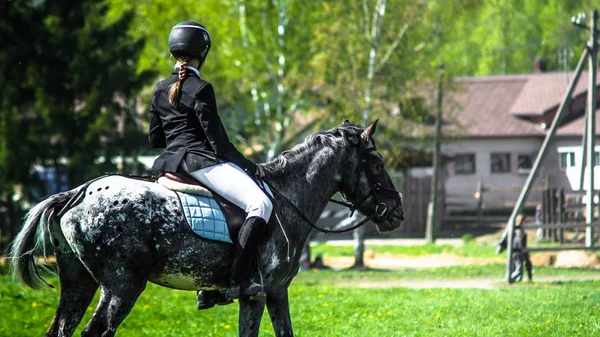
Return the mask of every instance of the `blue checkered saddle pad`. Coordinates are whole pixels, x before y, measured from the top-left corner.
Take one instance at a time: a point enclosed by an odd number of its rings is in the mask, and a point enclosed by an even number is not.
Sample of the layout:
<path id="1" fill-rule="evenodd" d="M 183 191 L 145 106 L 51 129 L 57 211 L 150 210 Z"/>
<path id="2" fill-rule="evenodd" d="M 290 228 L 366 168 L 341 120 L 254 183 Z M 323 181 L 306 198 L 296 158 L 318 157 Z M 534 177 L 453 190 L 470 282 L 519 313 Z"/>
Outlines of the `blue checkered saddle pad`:
<path id="1" fill-rule="evenodd" d="M 232 243 L 225 217 L 218 204 L 214 198 L 189 194 L 180 192 L 176 192 L 180 199 L 187 222 L 193 232 L 202 237 L 223 242 Z"/>

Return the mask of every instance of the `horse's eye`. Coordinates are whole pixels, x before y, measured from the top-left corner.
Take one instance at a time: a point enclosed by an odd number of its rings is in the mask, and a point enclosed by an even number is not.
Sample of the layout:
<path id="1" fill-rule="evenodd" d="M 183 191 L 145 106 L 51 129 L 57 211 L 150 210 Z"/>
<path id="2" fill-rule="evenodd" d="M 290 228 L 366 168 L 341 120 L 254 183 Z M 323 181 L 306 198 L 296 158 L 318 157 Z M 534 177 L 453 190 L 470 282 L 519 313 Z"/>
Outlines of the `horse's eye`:
<path id="1" fill-rule="evenodd" d="M 384 169 L 384 165 L 382 164 L 377 164 L 375 168 L 379 171 L 383 171 Z"/>

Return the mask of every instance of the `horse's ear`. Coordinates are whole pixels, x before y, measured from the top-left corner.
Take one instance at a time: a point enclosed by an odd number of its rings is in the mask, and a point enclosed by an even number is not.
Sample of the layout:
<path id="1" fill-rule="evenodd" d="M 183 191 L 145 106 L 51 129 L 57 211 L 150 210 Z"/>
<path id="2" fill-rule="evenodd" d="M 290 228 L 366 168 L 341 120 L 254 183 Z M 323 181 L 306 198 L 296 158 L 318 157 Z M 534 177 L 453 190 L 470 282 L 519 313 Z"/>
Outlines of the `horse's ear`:
<path id="1" fill-rule="evenodd" d="M 364 141 L 368 141 L 372 136 L 375 133 L 377 124 L 378 123 L 378 119 L 365 129 L 361 135 L 362 140 Z"/>
<path id="2" fill-rule="evenodd" d="M 343 123 L 344 124 L 350 124 L 350 121 L 347 119 L 345 119 Z"/>

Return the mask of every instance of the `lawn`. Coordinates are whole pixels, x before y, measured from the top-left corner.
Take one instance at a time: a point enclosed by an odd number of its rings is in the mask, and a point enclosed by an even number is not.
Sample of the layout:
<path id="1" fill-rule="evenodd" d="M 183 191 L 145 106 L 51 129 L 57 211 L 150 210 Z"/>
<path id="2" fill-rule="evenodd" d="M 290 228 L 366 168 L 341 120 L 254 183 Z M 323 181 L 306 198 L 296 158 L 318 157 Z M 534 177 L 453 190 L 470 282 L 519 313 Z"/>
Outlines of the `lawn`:
<path id="1" fill-rule="evenodd" d="M 332 270 L 308 271 L 301 273 L 296 277 L 295 281 L 301 281 L 311 283 L 335 283 L 339 286 L 351 285 L 353 281 L 370 281 L 374 283 L 387 281 L 444 280 L 479 279 L 498 280 L 498 285 L 502 285 L 505 279 L 505 265 L 501 264 L 489 264 L 485 265 L 466 265 L 425 269 L 385 270 L 369 270 L 365 271 L 349 270 L 336 271 Z M 554 279 L 558 278 L 563 279 L 583 279 L 596 278 L 600 279 L 600 270 L 587 269 L 583 268 L 564 268 L 534 267 L 534 280 L 538 279 L 543 280 Z"/>
<path id="2" fill-rule="evenodd" d="M 495 246 L 483 245 L 472 242 L 464 245 L 457 246 L 446 244 L 435 244 L 429 243 L 421 245 L 412 245 L 408 246 L 398 245 L 368 245 L 367 248 L 377 254 L 384 254 L 410 256 L 419 256 L 445 253 L 465 257 L 491 258 L 498 257 L 495 253 Z M 318 243 L 311 246 L 311 254 L 314 256 L 320 255 L 329 256 L 353 256 L 354 249 L 351 245 L 343 246 L 339 246 L 329 245 L 325 243 Z"/>
<path id="3" fill-rule="evenodd" d="M 423 336 L 600 336 L 599 308 L 600 304 L 600 271 L 580 268 L 558 268 L 534 267 L 534 280 L 567 279 L 579 281 L 557 282 L 521 283 L 507 288 L 503 283 L 505 270 L 504 264 L 493 263 L 493 248 L 472 242 L 461 246 L 427 244 L 418 246 L 369 246 L 377 254 L 385 254 L 399 257 L 448 254 L 466 257 L 490 258 L 490 264 L 477 264 L 425 269 L 383 270 L 311 270 L 300 272 L 290 287 L 291 312 L 296 336 L 326 337 Z M 150 283 L 116 336 L 138 337 L 147 336 L 237 336 L 237 304 L 200 312 L 196 310 L 194 293 L 168 289 Z M 16 284 L 7 276 L 2 274 L 3 268 L 0 264 L 0 337 L 42 336 L 50 323 L 58 301 L 59 287 L 54 290 L 31 290 Z M 443 288 L 445 281 L 452 282 L 458 280 L 492 280 L 493 289 L 459 289 Z M 318 244 L 312 248 L 315 253 L 330 256 L 352 256 L 352 248 Z M 443 287 L 426 289 L 403 288 L 395 285 L 405 281 L 435 282 Z M 272 328 L 266 313 L 261 324 L 261 337 L 273 336 Z M 88 309 L 84 322 L 91 317 L 97 298 Z M 57 278 L 50 276 L 49 281 L 58 286 Z M 370 285 L 374 288 L 360 288 L 359 282 L 361 286 Z M 79 335 L 83 322 L 75 335 Z M 377 287 L 383 284 L 390 287 Z"/>
<path id="4" fill-rule="evenodd" d="M 291 309 L 296 336 L 342 336 L 346 337 L 401 336 L 600 336 L 600 321 L 598 317 L 600 302 L 600 281 L 565 282 L 524 284 L 508 288 L 501 286 L 503 265 L 464 266 L 415 271 L 302 271 L 290 288 Z M 116 336 L 237 336 L 237 308 L 236 304 L 201 312 L 195 311 L 195 293 L 168 289 L 150 283 Z M 29 290 L 15 284 L 6 276 L 0 276 L 0 336 L 42 336 L 51 320 L 58 301 L 58 290 Z M 376 282 L 403 280 L 455 279 L 481 277 L 493 277 L 498 279 L 499 287 L 492 289 L 462 289 L 356 288 L 351 285 L 353 280 Z M 598 276 L 597 272 L 589 270 L 538 268 L 536 276 Z M 274 336 L 266 313 L 263 318 L 260 336 Z M 85 320 L 89 319 L 93 309 L 89 307 Z M 51 279 L 52 283 L 57 284 L 57 279 Z"/>

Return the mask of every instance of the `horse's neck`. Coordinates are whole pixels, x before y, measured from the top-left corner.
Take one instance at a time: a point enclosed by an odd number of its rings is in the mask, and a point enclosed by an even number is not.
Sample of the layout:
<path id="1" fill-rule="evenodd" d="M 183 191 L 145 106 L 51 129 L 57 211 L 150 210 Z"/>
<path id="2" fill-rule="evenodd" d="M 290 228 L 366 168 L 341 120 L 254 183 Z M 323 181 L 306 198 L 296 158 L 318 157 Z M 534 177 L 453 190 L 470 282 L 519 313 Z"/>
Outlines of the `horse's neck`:
<path id="1" fill-rule="evenodd" d="M 300 156 L 294 159 L 294 163 L 288 163 L 289 166 L 284 169 L 284 173 L 275 177 L 270 181 L 276 189 L 283 194 L 283 196 L 296 206 L 294 207 L 284 200 L 280 200 L 278 204 L 282 207 L 298 208 L 291 211 L 292 213 L 296 213 L 300 212 L 313 223 L 316 222 L 330 199 L 338 190 L 338 183 L 335 176 L 339 174 L 340 167 L 342 163 L 342 154 L 331 148 L 323 147 L 311 151 L 307 151 Z M 303 219 L 298 220 L 305 225 L 305 233 L 307 236 L 312 227 Z"/>

